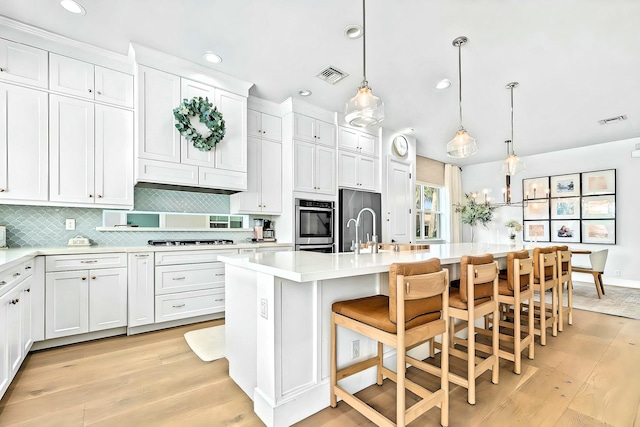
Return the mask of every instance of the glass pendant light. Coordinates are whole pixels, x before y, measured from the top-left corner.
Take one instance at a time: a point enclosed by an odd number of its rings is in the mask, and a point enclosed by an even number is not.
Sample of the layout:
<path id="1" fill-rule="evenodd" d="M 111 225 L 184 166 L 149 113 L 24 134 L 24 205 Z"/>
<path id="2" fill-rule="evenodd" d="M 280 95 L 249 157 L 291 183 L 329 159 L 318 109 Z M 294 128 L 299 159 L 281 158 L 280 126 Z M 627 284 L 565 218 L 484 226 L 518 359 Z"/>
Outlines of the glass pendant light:
<path id="1" fill-rule="evenodd" d="M 507 157 L 502 165 L 501 172 L 506 175 L 511 176 L 521 172 L 525 169 L 525 162 L 516 155 L 513 150 L 513 131 L 514 127 L 513 102 L 513 89 L 519 85 L 518 81 L 506 84 L 506 88 L 511 90 L 511 139 L 506 141 L 507 147 Z"/>
<path id="2" fill-rule="evenodd" d="M 365 0 L 363 0 L 363 71 L 363 79 L 355 96 L 350 99 L 346 104 L 345 109 L 345 121 L 353 126 L 360 127 L 368 127 L 379 123 L 384 120 L 384 102 L 373 94 L 366 77 L 366 43 Z"/>
<path id="3" fill-rule="evenodd" d="M 447 143 L 447 153 L 450 157 L 459 158 L 463 158 L 468 157 L 476 153 L 478 149 L 475 139 L 468 134 L 463 125 L 462 120 L 462 98 L 461 65 L 461 46 L 467 42 L 468 38 L 464 36 L 461 36 L 454 39 L 452 45 L 458 47 L 459 71 L 459 117 L 460 119 L 459 128 L 454 138 Z"/>

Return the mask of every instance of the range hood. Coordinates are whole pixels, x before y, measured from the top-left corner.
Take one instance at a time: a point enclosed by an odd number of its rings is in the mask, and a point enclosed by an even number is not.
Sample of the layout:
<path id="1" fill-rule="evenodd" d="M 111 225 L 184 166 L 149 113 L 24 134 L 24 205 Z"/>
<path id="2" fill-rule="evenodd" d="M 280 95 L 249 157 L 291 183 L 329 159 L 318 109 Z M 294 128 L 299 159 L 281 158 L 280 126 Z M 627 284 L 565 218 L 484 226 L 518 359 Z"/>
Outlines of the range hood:
<path id="1" fill-rule="evenodd" d="M 631 152 L 631 157 L 636 158 L 640 158 L 640 143 L 637 143 L 635 146 L 635 150 Z"/>
<path id="2" fill-rule="evenodd" d="M 240 190 L 219 189 L 213 188 L 197 187 L 191 186 L 170 184 L 166 184 L 147 182 L 139 182 L 134 186 L 137 188 L 141 188 L 160 189 L 178 191 L 197 192 L 201 193 L 218 194 L 229 195 L 238 193 Z"/>

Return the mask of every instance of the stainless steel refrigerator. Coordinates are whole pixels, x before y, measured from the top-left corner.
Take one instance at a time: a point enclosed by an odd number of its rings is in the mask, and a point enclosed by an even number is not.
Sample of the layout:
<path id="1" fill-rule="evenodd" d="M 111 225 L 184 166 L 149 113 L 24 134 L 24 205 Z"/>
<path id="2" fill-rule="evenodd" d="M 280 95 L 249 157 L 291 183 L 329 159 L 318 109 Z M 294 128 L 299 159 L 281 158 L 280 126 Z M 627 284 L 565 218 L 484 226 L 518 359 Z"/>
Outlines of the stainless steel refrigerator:
<path id="1" fill-rule="evenodd" d="M 355 228 L 352 224 L 348 229 L 346 225 L 350 218 L 356 218 L 361 209 L 367 207 L 373 210 L 376 214 L 376 231 L 379 243 L 381 239 L 382 230 L 381 225 L 381 194 L 377 193 L 344 189 L 339 189 L 339 196 L 338 207 L 339 235 L 338 252 L 349 252 L 352 240 L 355 240 Z M 371 237 L 373 234 L 373 220 L 370 212 L 362 212 L 358 234 L 359 238 L 362 242 L 366 242 L 367 234 Z"/>

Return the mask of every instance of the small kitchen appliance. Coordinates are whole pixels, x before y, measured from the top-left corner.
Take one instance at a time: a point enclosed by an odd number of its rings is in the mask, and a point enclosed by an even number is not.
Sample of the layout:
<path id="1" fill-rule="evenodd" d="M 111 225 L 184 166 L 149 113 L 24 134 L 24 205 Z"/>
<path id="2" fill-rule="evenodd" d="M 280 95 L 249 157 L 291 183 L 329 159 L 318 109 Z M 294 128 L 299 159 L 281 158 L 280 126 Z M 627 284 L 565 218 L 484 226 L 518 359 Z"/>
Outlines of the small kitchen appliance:
<path id="1" fill-rule="evenodd" d="M 255 220 L 254 218 L 254 225 L 253 229 L 254 233 L 254 241 L 263 241 L 264 237 L 263 231 L 264 229 L 264 221 L 265 220 L 256 218 Z"/>
<path id="2" fill-rule="evenodd" d="M 264 219 L 264 223 L 263 236 L 265 242 L 274 242 L 276 241 L 275 234 L 275 227 L 273 221 Z"/>

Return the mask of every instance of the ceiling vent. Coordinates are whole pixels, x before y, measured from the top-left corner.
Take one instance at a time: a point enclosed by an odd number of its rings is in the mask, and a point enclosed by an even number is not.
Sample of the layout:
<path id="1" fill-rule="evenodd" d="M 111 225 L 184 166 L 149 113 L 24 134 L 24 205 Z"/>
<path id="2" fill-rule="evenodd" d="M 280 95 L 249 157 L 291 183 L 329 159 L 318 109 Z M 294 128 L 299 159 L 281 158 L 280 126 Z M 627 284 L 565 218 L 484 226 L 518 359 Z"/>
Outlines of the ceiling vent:
<path id="1" fill-rule="evenodd" d="M 332 66 L 327 66 L 315 75 L 317 77 L 324 81 L 333 85 L 350 75 Z"/>
<path id="2" fill-rule="evenodd" d="M 627 116 L 625 115 L 619 115 L 621 116 L 617 116 L 600 120 L 598 122 L 603 125 L 604 125 L 625 120 L 627 120 Z"/>

